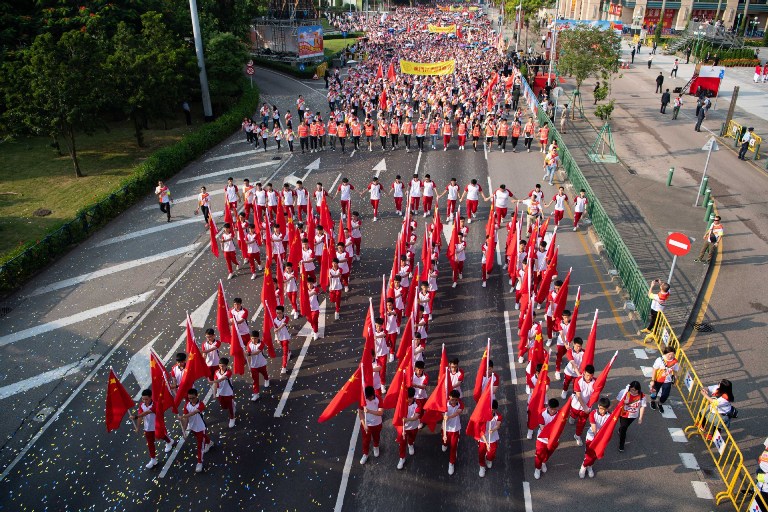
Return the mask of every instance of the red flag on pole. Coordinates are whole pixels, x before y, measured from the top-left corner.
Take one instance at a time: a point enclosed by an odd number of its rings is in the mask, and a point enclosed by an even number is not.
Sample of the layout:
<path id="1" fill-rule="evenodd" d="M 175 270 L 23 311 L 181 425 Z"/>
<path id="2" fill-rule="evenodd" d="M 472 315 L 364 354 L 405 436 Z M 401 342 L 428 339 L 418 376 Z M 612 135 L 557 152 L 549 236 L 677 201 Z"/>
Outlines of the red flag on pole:
<path id="1" fill-rule="evenodd" d="M 305 272 L 301 271 L 300 290 L 300 307 L 301 313 L 305 318 L 309 318 L 309 314 L 311 310 L 308 286 L 309 286 Z"/>
<path id="2" fill-rule="evenodd" d="M 219 256 L 219 248 L 217 239 L 218 231 L 212 214 L 210 213 L 209 218 L 210 247 L 211 251 L 216 258 L 220 257 Z"/>
<path id="3" fill-rule="evenodd" d="M 239 248 L 243 257 L 243 259 L 247 259 L 248 255 L 248 250 L 245 232 L 241 223 L 238 218 L 236 222 L 237 242 Z"/>
<path id="4" fill-rule="evenodd" d="M 587 365 L 594 365 L 594 361 L 597 329 L 598 317 L 598 310 L 595 310 L 594 318 L 585 348 L 584 349 L 584 354 L 581 365 L 580 370 L 583 373 Z"/>
<path id="5" fill-rule="evenodd" d="M 404 378 L 400 377 L 397 392 L 397 398 L 392 423 L 400 437 L 403 435 L 404 419 L 408 417 L 408 392 L 407 394 L 408 387 Z M 394 378 L 389 390 L 391 390 L 396 384 Z M 398 369 L 397 374 L 403 374 L 407 371 Z M 398 375 L 395 376 L 397 379 Z"/>
<path id="6" fill-rule="evenodd" d="M 166 410 L 173 407 L 174 401 L 168 381 L 168 375 L 162 361 L 153 349 L 150 353 L 150 369 L 152 398 L 155 408 L 155 434 L 157 438 L 164 438 L 167 434 L 164 418 L 164 414 Z"/>
<path id="7" fill-rule="evenodd" d="M 553 313 L 553 317 L 557 323 L 562 319 L 563 311 L 565 310 L 567 301 L 570 279 L 572 268 L 570 268 L 566 276 L 563 281 L 563 283 L 555 297 L 555 308 Z"/>
<path id="8" fill-rule="evenodd" d="M 456 212 L 452 228 L 451 238 L 447 250 L 447 256 L 451 265 L 455 269 L 456 267 L 456 246 L 458 243 L 459 217 L 459 214 L 460 213 Z"/>
<path id="9" fill-rule="evenodd" d="M 396 75 L 394 65 L 391 61 L 390 63 L 387 72 L 387 80 L 391 82 L 395 82 L 396 80 Z"/>
<path id="10" fill-rule="evenodd" d="M 555 451 L 559 444 L 559 439 L 568 420 L 571 408 L 571 400 L 567 400 L 565 405 L 559 410 L 555 418 L 550 423 L 543 427 L 536 439 L 546 443 L 550 456 Z"/>
<path id="11" fill-rule="evenodd" d="M 485 260 L 484 267 L 485 265 L 486 276 L 489 276 L 492 271 L 495 258 L 496 240 L 496 233 L 494 229 L 490 235 L 488 240 L 486 249 L 485 254 Z"/>
<path id="12" fill-rule="evenodd" d="M 434 431 L 437 422 L 441 420 L 444 414 L 447 410 L 448 392 L 449 388 L 448 383 L 448 362 L 447 353 L 445 349 L 445 344 L 443 344 L 439 373 L 437 384 L 424 406 L 424 413 L 422 417 L 422 422 L 429 427 L 430 431 Z"/>
<path id="13" fill-rule="evenodd" d="M 580 285 L 577 289 L 577 292 L 575 302 L 574 309 L 572 313 L 567 332 L 566 337 L 566 341 L 571 342 L 575 336 L 576 326 L 576 321 L 577 321 L 580 303 Z"/>
<path id="14" fill-rule="evenodd" d="M 187 314 L 186 323 L 186 345 L 187 361 L 183 371 L 181 380 L 176 390 L 176 394 L 174 398 L 173 410 L 176 414 L 181 401 L 187 396 L 187 391 L 193 387 L 196 380 L 202 378 L 207 378 L 210 374 L 209 369 L 195 340 L 193 327 L 189 314 Z"/>
<path id="15" fill-rule="evenodd" d="M 289 246 L 288 261 L 292 264 L 294 271 L 298 272 L 301 268 L 302 252 L 302 245 L 300 237 L 299 230 L 295 228 L 291 217 L 289 220 Z"/>
<path id="16" fill-rule="evenodd" d="M 237 375 L 243 375 L 245 372 L 245 367 L 246 363 L 245 354 L 246 350 L 241 335 L 233 318 L 231 326 L 231 332 L 232 342 L 230 345 L 230 356 L 232 357 L 233 367 L 233 373 Z"/>
<path id="17" fill-rule="evenodd" d="M 406 355 L 406 352 L 409 352 L 413 338 L 413 316 L 409 315 L 403 329 L 401 340 L 397 352 L 396 356 L 399 361 L 403 359 Z"/>
<path id="18" fill-rule="evenodd" d="M 229 224 L 232 229 L 234 230 L 232 213 L 229 205 L 225 199 L 224 214 L 224 222 Z"/>
<path id="19" fill-rule="evenodd" d="M 480 361 L 477 372 L 475 382 L 473 393 L 473 398 L 477 401 L 479 400 L 483 390 L 482 386 L 483 378 L 487 375 L 488 365 L 490 350 L 490 339 L 489 337 L 486 348 Z"/>
<path id="20" fill-rule="evenodd" d="M 376 76 L 376 80 L 382 79 L 383 77 L 383 68 L 381 62 L 378 63 L 378 64 Z"/>
<path id="21" fill-rule="evenodd" d="M 331 267 L 331 262 L 333 258 L 329 247 L 327 243 L 325 243 L 321 259 L 320 274 L 319 285 L 323 291 L 327 291 L 330 283 L 330 276 L 329 271 Z"/>
<path id="22" fill-rule="evenodd" d="M 406 356 L 399 362 L 397 370 L 387 390 L 381 406 L 384 409 L 391 409 L 396 407 L 401 385 L 405 385 L 406 389 L 409 385 L 409 373 L 412 373 L 412 350 L 406 350 Z"/>
<path id="23" fill-rule="evenodd" d="M 362 385 L 362 378 L 361 365 L 357 365 L 355 372 L 345 383 L 318 418 L 318 422 L 322 423 L 332 418 L 344 409 L 359 402 L 360 396 L 363 392 Z"/>
<path id="24" fill-rule="evenodd" d="M 231 334 L 229 326 L 229 310 L 224 291 L 223 284 L 220 279 L 218 287 L 217 302 L 217 329 L 219 332 L 220 339 L 222 343 L 231 343 Z"/>
<path id="25" fill-rule="evenodd" d="M 535 296 L 535 303 L 540 304 L 544 303 L 546 301 L 549 294 L 551 285 L 553 278 L 557 273 L 557 267 L 551 264 L 547 266 L 538 289 Z M 557 254 L 557 248 L 554 253 Z"/>
<path id="26" fill-rule="evenodd" d="M 262 340 L 267 347 L 269 358 L 275 358 L 276 356 L 273 340 L 274 320 L 271 307 L 267 302 L 262 302 L 263 305 L 264 315 L 262 323 Z"/>
<path id="27" fill-rule="evenodd" d="M 379 97 L 379 106 L 380 110 L 386 110 L 387 106 L 387 99 L 386 88 L 383 88 L 381 94 Z"/>
<path id="28" fill-rule="evenodd" d="M 548 361 L 545 361 L 538 375 L 536 383 L 531 393 L 528 405 L 528 417 L 527 426 L 528 430 L 534 430 L 543 423 L 542 417 L 542 413 L 545 407 L 547 387 L 549 382 L 548 373 Z"/>
<path id="29" fill-rule="evenodd" d="M 557 246 L 556 244 L 557 232 L 558 228 L 556 225 L 553 231 L 553 234 L 549 242 L 548 249 L 547 247 L 546 261 L 549 262 L 551 261 L 554 255 L 554 251 Z"/>
<path id="30" fill-rule="evenodd" d="M 485 432 L 487 423 L 493 418 L 493 411 L 492 407 L 493 397 L 493 386 L 489 385 L 483 390 L 467 425 L 466 434 L 479 441 Z"/>
<path id="31" fill-rule="evenodd" d="M 533 326 L 533 301 L 528 299 L 527 307 L 524 315 L 522 324 L 520 328 L 518 350 L 518 357 L 522 357 L 528 350 L 528 337 L 530 330 Z"/>
<path id="32" fill-rule="evenodd" d="M 118 429 L 126 412 L 130 409 L 135 406 L 135 403 L 125 388 L 116 376 L 112 368 L 110 367 L 106 397 L 105 420 L 108 433 L 113 430 Z"/>
<path id="33" fill-rule="evenodd" d="M 602 458 L 614 432 L 619 419 L 620 412 L 623 408 L 623 402 L 619 402 L 611 413 L 607 420 L 596 434 L 591 443 L 588 444 L 583 465 L 590 466 L 597 460 Z"/>
<path id="34" fill-rule="evenodd" d="M 609 373 L 616 358 L 618 354 L 618 351 L 616 351 L 610 361 L 606 365 L 600 374 L 595 380 L 593 388 L 593 392 L 589 400 L 587 405 L 591 407 L 596 403 L 599 398 L 601 393 L 605 386 L 607 379 Z"/>
<path id="35" fill-rule="evenodd" d="M 379 315 L 381 318 L 385 318 L 386 312 L 386 276 L 382 273 L 382 283 L 380 300 L 379 309 Z"/>

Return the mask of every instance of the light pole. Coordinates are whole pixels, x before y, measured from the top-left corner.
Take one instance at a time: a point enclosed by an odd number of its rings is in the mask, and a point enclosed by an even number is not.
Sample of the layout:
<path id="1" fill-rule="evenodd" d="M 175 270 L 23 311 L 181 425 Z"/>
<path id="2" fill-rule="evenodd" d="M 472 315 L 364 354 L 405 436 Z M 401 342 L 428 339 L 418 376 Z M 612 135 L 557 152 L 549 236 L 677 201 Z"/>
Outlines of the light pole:
<path id="1" fill-rule="evenodd" d="M 520 0 L 520 4 L 516 8 L 517 13 L 516 14 L 516 23 L 517 27 L 516 36 L 515 53 L 518 54 L 518 47 L 520 39 L 521 34 L 522 22 L 522 0 Z"/>
<path id="2" fill-rule="evenodd" d="M 206 121 L 213 121 L 213 116 L 204 57 L 199 20 L 196 0 L 189 0 L 191 15 L 194 41 L 199 70 L 199 76 L 201 87 L 203 108 L 204 112 L 204 117 Z"/>
<path id="3" fill-rule="evenodd" d="M 557 22 L 559 10 L 559 0 L 556 0 L 555 13 L 555 17 L 553 23 L 553 32 L 552 36 L 548 71 L 547 81 L 547 85 L 550 85 L 551 76 L 553 71 L 553 65 L 556 52 L 557 37 L 558 31 Z"/>

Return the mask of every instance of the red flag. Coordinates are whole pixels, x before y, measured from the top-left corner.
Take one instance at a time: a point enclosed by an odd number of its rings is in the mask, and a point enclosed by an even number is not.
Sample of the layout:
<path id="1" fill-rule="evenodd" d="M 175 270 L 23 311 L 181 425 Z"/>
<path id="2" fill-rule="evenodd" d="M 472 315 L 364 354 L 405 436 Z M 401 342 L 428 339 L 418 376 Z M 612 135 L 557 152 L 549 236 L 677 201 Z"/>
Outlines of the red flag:
<path id="1" fill-rule="evenodd" d="M 365 347 L 361 358 L 362 380 L 361 379 L 362 385 L 360 397 L 360 402 L 361 408 L 365 406 L 364 388 L 367 386 L 373 386 L 373 351 L 366 348 Z"/>
<path id="2" fill-rule="evenodd" d="M 489 337 L 486 348 L 480 361 L 477 372 L 475 382 L 473 393 L 473 398 L 477 401 L 479 400 L 483 390 L 482 387 L 483 378 L 487 375 L 489 355 L 490 353 L 490 339 Z"/>
<path id="3" fill-rule="evenodd" d="M 339 229 L 337 236 L 336 243 L 345 243 L 344 228 L 344 222 L 343 218 L 340 218 L 339 222 L 338 231 Z"/>
<path id="4" fill-rule="evenodd" d="M 243 375 L 245 372 L 245 365 L 246 361 L 245 356 L 245 347 L 237 326 L 233 319 L 231 326 L 231 332 L 232 342 L 230 345 L 230 354 L 233 364 L 233 373 L 237 375 Z"/>
<path id="5" fill-rule="evenodd" d="M 487 424 L 493 417 L 493 411 L 492 407 L 493 397 L 493 386 L 489 385 L 483 391 L 468 422 L 465 434 L 479 441 L 484 433 L 487 435 Z"/>
<path id="6" fill-rule="evenodd" d="M 311 310 L 309 294 L 308 289 L 309 284 L 306 277 L 306 275 L 302 270 L 301 274 L 300 289 L 300 307 L 301 313 L 305 318 L 309 318 L 309 314 Z"/>
<path id="7" fill-rule="evenodd" d="M 376 80 L 382 79 L 383 77 L 383 68 L 381 62 L 379 62 L 378 65 L 377 69 Z"/>
<path id="8" fill-rule="evenodd" d="M 612 358 L 606 365 L 600 374 L 595 380 L 593 387 L 593 392 L 590 397 L 589 401 L 587 405 L 591 408 L 597 401 L 599 398 L 601 393 L 605 386 L 607 379 L 609 373 L 616 358 L 618 354 L 618 351 L 616 351 Z"/>
<path id="9" fill-rule="evenodd" d="M 362 335 L 365 341 L 365 352 L 370 351 L 375 349 L 374 328 L 374 319 L 373 312 L 372 301 L 369 297 L 369 307 L 366 314 L 366 319 L 365 319 L 363 328 Z"/>
<path id="10" fill-rule="evenodd" d="M 538 237 L 542 239 L 543 239 L 547 231 L 549 223 L 551 219 L 551 216 L 544 221 L 544 223 L 539 226 L 538 233 Z M 553 241 L 551 239 L 549 244 L 554 245 Z"/>
<path id="11" fill-rule="evenodd" d="M 280 198 L 278 195 L 278 203 L 276 216 L 275 223 L 278 224 L 280 232 L 284 237 L 286 233 L 286 227 L 284 207 Z"/>
<path id="12" fill-rule="evenodd" d="M 571 268 L 564 279 L 563 283 L 555 297 L 555 307 L 554 311 L 553 316 L 556 322 L 562 320 L 563 311 L 565 310 L 567 301 L 568 294 L 568 290 L 572 268 Z"/>
<path id="13" fill-rule="evenodd" d="M 412 350 L 407 350 L 406 355 L 400 362 L 386 393 L 381 406 L 384 409 L 391 409 L 396 407 L 400 392 L 400 388 L 404 385 L 407 388 L 409 384 L 409 375 L 412 371 Z"/>
<path id="14" fill-rule="evenodd" d="M 559 410 L 555 418 L 548 424 L 542 428 L 542 430 L 537 437 L 537 440 L 546 441 L 546 444 L 550 452 L 550 456 L 555 451 L 559 444 L 559 439 L 568 420 L 571 408 L 571 400 L 567 400 L 565 405 Z"/>
<path id="15" fill-rule="evenodd" d="M 106 397 L 105 419 L 108 432 L 118 429 L 126 412 L 130 409 L 135 406 L 135 403 L 123 385 L 117 378 L 112 368 L 110 368 Z"/>
<path id="16" fill-rule="evenodd" d="M 295 272 L 299 271 L 301 267 L 302 253 L 302 245 L 299 232 L 294 226 L 292 218 L 289 218 L 288 222 L 289 228 L 289 245 L 288 260 L 293 266 Z"/>
<path id="17" fill-rule="evenodd" d="M 176 414 L 181 401 L 187 396 L 187 391 L 193 387 L 197 379 L 209 377 L 210 373 L 209 369 L 195 340 L 193 327 L 189 314 L 187 314 L 186 323 L 186 345 L 187 361 L 179 384 L 174 399 L 173 410 Z"/>
<path id="18" fill-rule="evenodd" d="M 447 250 L 447 256 L 451 265 L 455 269 L 456 267 L 456 246 L 458 242 L 459 218 L 459 214 L 460 213 L 456 212 L 452 229 L 451 238 Z"/>
<path id="19" fill-rule="evenodd" d="M 448 362 L 447 353 L 443 343 L 439 374 L 437 384 L 424 406 L 424 413 L 422 417 L 422 422 L 430 428 L 430 431 L 434 431 L 437 422 L 441 420 L 444 414 L 447 410 L 448 394 L 449 390 L 447 373 L 448 371 Z"/>
<path id="20" fill-rule="evenodd" d="M 418 286 L 418 282 L 412 282 L 408 289 L 408 295 L 406 299 L 405 308 L 405 314 L 409 315 L 413 314 L 415 317 L 418 310 L 418 305 L 415 299 Z M 415 271 L 413 275 L 415 276 L 419 276 L 419 265 L 417 262 Z"/>
<path id="21" fill-rule="evenodd" d="M 577 321 L 580 303 L 580 286 L 578 286 L 575 302 L 574 309 L 572 313 L 567 332 L 566 337 L 566 341 L 571 342 L 575 336 L 576 326 L 576 321 Z"/>
<path id="22" fill-rule="evenodd" d="M 557 274 L 557 267 L 550 264 L 547 267 L 545 271 L 535 297 L 535 302 L 538 304 L 542 304 L 546 301 L 549 294 L 552 281 L 555 274 Z M 557 254 L 557 248 L 554 253 Z"/>
<path id="23" fill-rule="evenodd" d="M 273 312 L 276 311 L 277 303 L 271 267 L 266 263 L 264 272 L 262 290 L 261 301 L 264 312 L 264 316 L 262 324 L 262 340 L 267 347 L 270 358 L 276 357 L 273 341 Z"/>
<path id="24" fill-rule="evenodd" d="M 422 267 L 424 269 L 424 273 L 420 277 L 421 280 L 427 280 L 428 278 L 429 269 L 431 266 L 431 262 L 432 244 L 430 238 L 427 224 L 425 222 L 424 239 L 422 246 L 422 251 L 421 255 Z"/>
<path id="25" fill-rule="evenodd" d="M 396 81 L 396 77 L 394 65 L 391 61 L 390 63 L 387 72 L 387 80 L 391 82 L 395 82 Z"/>
<path id="26" fill-rule="evenodd" d="M 381 94 L 379 97 L 379 104 L 380 110 L 386 110 L 387 106 L 387 99 L 386 88 L 383 88 Z"/>
<path id="27" fill-rule="evenodd" d="M 318 418 L 318 422 L 322 423 L 332 418 L 344 409 L 359 402 L 360 396 L 363 393 L 361 365 L 358 365 L 354 373 L 345 383 Z"/>
<path id="28" fill-rule="evenodd" d="M 333 241 L 333 231 L 334 225 L 330 211 L 328 206 L 328 202 L 324 200 L 321 205 L 320 212 L 320 223 L 323 227 L 328 237 Z"/>
<path id="29" fill-rule="evenodd" d="M 401 377 L 399 383 L 396 404 L 392 423 L 396 430 L 399 436 L 403 436 L 404 419 L 408 417 L 408 387 L 406 384 L 405 379 Z M 392 380 L 390 391 L 395 385 L 395 379 Z M 403 373 L 407 370 L 398 370 L 398 375 Z"/>
<path id="30" fill-rule="evenodd" d="M 461 25 L 457 25 L 456 30 L 456 36 L 458 40 L 462 40 L 463 38 L 463 34 L 461 29 Z"/>
<path id="31" fill-rule="evenodd" d="M 276 258 L 276 268 L 275 270 L 277 282 L 276 297 L 276 301 L 278 305 L 284 305 L 284 282 L 285 278 L 284 273 L 283 261 L 282 257 L 278 254 Z"/>
<path id="32" fill-rule="evenodd" d="M 411 346 L 413 338 L 413 319 L 412 315 L 407 316 L 407 321 L 404 327 L 401 339 L 400 344 L 397 351 L 396 358 L 400 361 L 405 357 Z"/>
<path id="33" fill-rule="evenodd" d="M 528 430 L 534 430 L 543 423 L 542 417 L 542 413 L 545 407 L 547 387 L 549 379 L 548 376 L 548 361 L 545 361 L 538 375 L 536 383 L 531 393 L 528 408 L 528 417 L 527 426 Z"/>
<path id="34" fill-rule="evenodd" d="M 220 257 L 219 256 L 219 248 L 217 238 L 218 232 L 212 213 L 209 217 L 210 246 L 211 251 L 216 258 Z"/>
<path id="35" fill-rule="evenodd" d="M 222 343 L 231 343 L 231 335 L 229 325 L 229 311 L 222 282 L 219 281 L 217 301 L 217 329 L 219 332 L 220 339 Z"/>
<path id="36" fill-rule="evenodd" d="M 588 465 L 592 465 L 594 461 L 602 458 L 614 432 L 619 419 L 620 412 L 623 408 L 623 403 L 619 402 L 611 413 L 607 420 L 596 434 L 592 441 L 587 447 L 585 457 L 585 463 L 589 461 Z"/>
<path id="37" fill-rule="evenodd" d="M 267 347 L 269 358 L 276 358 L 276 353 L 274 347 L 273 338 L 274 320 L 272 312 L 267 303 L 263 302 L 264 315 L 262 323 L 262 340 Z"/>
<path id="38" fill-rule="evenodd" d="M 224 222 L 229 224 L 231 226 L 230 227 L 234 228 L 233 224 L 234 224 L 231 210 L 229 204 L 228 204 L 225 199 L 224 214 Z"/>
<path id="39" fill-rule="evenodd" d="M 518 357 L 522 357 L 528 350 L 528 335 L 533 325 L 533 301 L 529 299 L 528 302 L 520 329 L 518 349 Z"/>
<path id="40" fill-rule="evenodd" d="M 159 438 L 164 438 L 167 434 L 164 418 L 164 414 L 166 410 L 173 407 L 174 401 L 168 381 L 168 375 L 164 366 L 161 360 L 153 350 L 150 351 L 150 367 L 152 398 L 155 408 L 155 435 Z"/>
<path id="41" fill-rule="evenodd" d="M 325 243 L 321 259 L 320 274 L 320 286 L 323 291 L 327 291 L 330 283 L 330 276 L 329 271 L 331 267 L 331 262 L 333 258 L 329 247 L 327 243 Z"/>
<path id="42" fill-rule="evenodd" d="M 441 248 L 442 241 L 441 237 L 442 237 L 443 228 L 441 218 L 439 214 L 439 210 L 437 204 L 436 204 L 435 209 L 434 220 L 432 225 L 431 240 L 430 242 L 433 250 L 435 245 Z M 436 203 L 438 200 L 436 196 Z"/>
<path id="43" fill-rule="evenodd" d="M 594 365 L 594 361 L 596 340 L 598 317 L 598 310 L 595 310 L 594 318 L 585 348 L 584 349 L 584 354 L 581 365 L 580 370 L 583 373 L 587 365 Z"/>
<path id="44" fill-rule="evenodd" d="M 486 249 L 485 254 L 485 265 L 486 276 L 489 276 L 492 271 L 495 257 L 496 235 L 495 229 L 490 235 L 488 240 Z"/>
<path id="45" fill-rule="evenodd" d="M 556 245 L 557 231 L 557 226 L 555 226 L 553 233 L 548 246 L 546 257 L 546 261 L 549 262 L 553 259 L 555 249 Z"/>

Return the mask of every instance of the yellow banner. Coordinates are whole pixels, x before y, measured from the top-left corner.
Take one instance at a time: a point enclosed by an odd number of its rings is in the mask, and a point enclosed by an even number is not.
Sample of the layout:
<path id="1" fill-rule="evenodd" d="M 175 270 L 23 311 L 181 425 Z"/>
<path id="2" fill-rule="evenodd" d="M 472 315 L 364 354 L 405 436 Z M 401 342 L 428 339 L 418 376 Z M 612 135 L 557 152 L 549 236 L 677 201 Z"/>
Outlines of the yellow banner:
<path id="1" fill-rule="evenodd" d="M 456 33 L 456 26 L 455 24 L 447 26 L 440 26 L 429 24 L 428 27 L 430 33 Z"/>
<path id="2" fill-rule="evenodd" d="M 453 73 L 455 69 L 455 60 L 427 63 L 422 63 L 406 61 L 401 60 L 400 63 L 401 72 L 404 74 L 415 75 L 427 75 L 431 76 L 444 75 L 448 75 Z"/>

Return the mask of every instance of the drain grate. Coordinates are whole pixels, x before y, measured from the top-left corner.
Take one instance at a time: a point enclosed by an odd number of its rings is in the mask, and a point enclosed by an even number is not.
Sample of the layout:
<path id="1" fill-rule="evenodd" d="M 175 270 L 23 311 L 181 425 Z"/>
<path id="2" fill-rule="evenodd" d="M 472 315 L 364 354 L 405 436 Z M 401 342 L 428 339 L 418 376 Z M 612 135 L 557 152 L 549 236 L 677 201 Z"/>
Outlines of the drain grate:
<path id="1" fill-rule="evenodd" d="M 694 323 L 693 326 L 694 330 L 695 330 L 699 332 L 714 332 L 714 329 L 711 324 L 706 322 L 701 322 L 703 323 Z"/>
<path id="2" fill-rule="evenodd" d="M 4 306 L 2 307 L 0 307 L 0 318 L 2 318 L 9 314 L 13 309 L 12 307 Z"/>
<path id="3" fill-rule="evenodd" d="M 274 161 L 278 161 L 282 159 L 282 157 L 278 156 L 274 156 L 276 157 L 272 157 L 273 162 Z"/>

